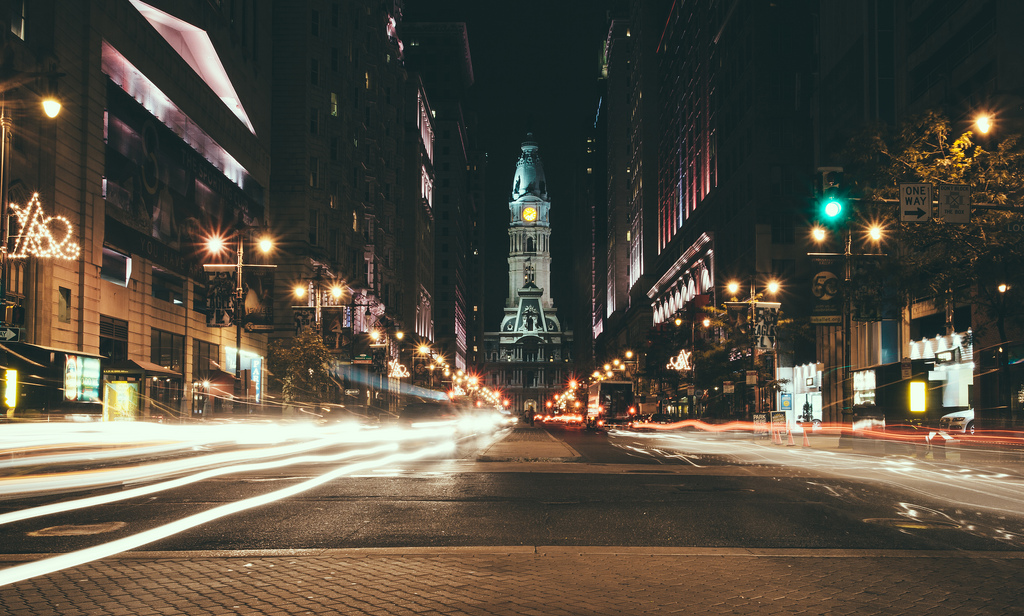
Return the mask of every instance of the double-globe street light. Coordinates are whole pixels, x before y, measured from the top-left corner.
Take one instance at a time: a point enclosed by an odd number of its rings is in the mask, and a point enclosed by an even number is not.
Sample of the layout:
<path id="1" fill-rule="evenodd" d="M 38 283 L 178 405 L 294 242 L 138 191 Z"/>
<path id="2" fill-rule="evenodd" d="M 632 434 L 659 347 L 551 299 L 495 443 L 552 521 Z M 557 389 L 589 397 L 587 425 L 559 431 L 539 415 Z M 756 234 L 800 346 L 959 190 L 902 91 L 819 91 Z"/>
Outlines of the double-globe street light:
<path id="1" fill-rule="evenodd" d="M 241 353 L 242 330 L 248 317 L 262 310 L 270 310 L 272 298 L 268 296 L 272 289 L 245 288 L 244 272 L 247 269 L 266 269 L 277 268 L 272 264 L 244 263 L 245 241 L 249 231 L 240 224 L 236 229 L 235 236 L 237 257 L 235 264 L 203 264 L 204 270 L 214 273 L 226 273 L 233 272 L 235 286 L 233 296 L 232 319 L 236 328 L 235 367 L 235 376 L 234 395 L 237 400 L 245 390 L 242 382 Z M 217 234 L 209 237 L 206 244 L 207 250 L 211 255 L 220 255 L 229 250 L 228 243 L 230 238 Z M 272 240 L 267 236 L 262 236 L 257 243 L 260 252 L 265 255 L 272 252 L 274 245 Z M 251 309 L 247 309 L 246 304 L 248 299 L 247 295 L 252 295 Z"/>
<path id="2" fill-rule="evenodd" d="M 773 277 L 765 282 L 763 291 L 758 293 L 756 286 L 756 276 L 752 276 L 750 282 L 750 294 L 747 300 L 738 300 L 742 286 L 739 281 L 731 280 L 725 286 L 731 301 L 726 302 L 727 311 L 731 312 L 738 308 L 743 308 L 740 318 L 751 329 L 763 326 L 768 330 L 767 334 L 761 336 L 762 332 L 750 331 L 751 335 L 757 339 L 752 340 L 750 349 L 751 359 L 750 369 L 755 378 L 747 380 L 753 396 L 749 412 L 745 413 L 750 420 L 751 414 L 759 411 L 762 399 L 758 381 L 760 376 L 757 369 L 758 350 L 772 351 L 772 379 L 777 380 L 778 361 L 777 352 L 778 343 L 775 327 L 779 306 L 778 301 L 768 302 L 758 301 L 767 293 L 775 300 L 781 290 L 781 283 Z M 769 410 L 774 410 L 774 392 L 769 403 Z M 772 323 L 762 323 L 770 312 Z M 763 308 L 766 314 L 762 319 L 757 312 Z"/>

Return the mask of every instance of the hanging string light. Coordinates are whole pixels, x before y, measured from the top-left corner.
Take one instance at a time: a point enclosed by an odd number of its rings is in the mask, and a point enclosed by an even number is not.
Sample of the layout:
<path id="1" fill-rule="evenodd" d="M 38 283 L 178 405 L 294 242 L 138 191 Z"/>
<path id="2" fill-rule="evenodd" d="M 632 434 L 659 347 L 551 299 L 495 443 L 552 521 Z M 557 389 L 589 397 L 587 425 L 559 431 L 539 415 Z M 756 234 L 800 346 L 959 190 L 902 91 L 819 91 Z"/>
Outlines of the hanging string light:
<path id="1" fill-rule="evenodd" d="M 17 217 L 20 225 L 20 232 L 16 239 L 14 249 L 10 256 L 12 258 L 25 258 L 31 256 L 76 260 L 80 254 L 80 246 L 72 241 L 73 227 L 68 219 L 59 215 L 45 216 L 38 193 L 34 193 L 28 204 L 22 207 L 14 203 L 9 204 L 10 211 Z M 64 234 L 62 239 L 56 240 L 49 226 L 53 221 L 64 225 Z"/>

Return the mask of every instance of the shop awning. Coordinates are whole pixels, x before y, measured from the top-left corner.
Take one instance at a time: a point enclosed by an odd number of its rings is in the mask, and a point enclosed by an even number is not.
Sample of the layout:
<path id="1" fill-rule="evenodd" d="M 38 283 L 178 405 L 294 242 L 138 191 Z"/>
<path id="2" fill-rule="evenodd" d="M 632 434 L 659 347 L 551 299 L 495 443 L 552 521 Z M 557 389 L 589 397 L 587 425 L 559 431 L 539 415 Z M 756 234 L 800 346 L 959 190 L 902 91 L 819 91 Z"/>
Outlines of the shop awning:
<path id="1" fill-rule="evenodd" d="M 118 374 L 152 376 L 161 376 L 182 378 L 183 374 L 179 373 L 154 363 L 141 360 L 119 360 L 110 363 L 103 368 L 103 373 L 114 375 Z"/>

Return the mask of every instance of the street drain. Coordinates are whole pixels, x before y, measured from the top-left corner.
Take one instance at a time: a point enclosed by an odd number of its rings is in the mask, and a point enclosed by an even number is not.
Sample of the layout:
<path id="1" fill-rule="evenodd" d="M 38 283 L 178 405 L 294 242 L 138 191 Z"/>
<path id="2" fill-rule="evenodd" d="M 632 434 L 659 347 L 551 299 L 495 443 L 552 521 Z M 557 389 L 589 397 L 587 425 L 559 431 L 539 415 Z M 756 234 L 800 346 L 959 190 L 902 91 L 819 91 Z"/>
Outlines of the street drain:
<path id="1" fill-rule="evenodd" d="M 898 528 L 922 530 L 933 529 L 956 529 L 961 527 L 959 523 L 934 520 L 915 520 L 903 518 L 868 518 L 863 520 L 865 522 Z"/>
<path id="2" fill-rule="evenodd" d="M 38 537 L 49 536 L 74 536 L 93 535 L 111 532 L 118 530 L 124 527 L 127 523 L 119 521 L 111 522 L 82 525 L 66 525 L 49 527 L 27 533 L 28 536 Z"/>

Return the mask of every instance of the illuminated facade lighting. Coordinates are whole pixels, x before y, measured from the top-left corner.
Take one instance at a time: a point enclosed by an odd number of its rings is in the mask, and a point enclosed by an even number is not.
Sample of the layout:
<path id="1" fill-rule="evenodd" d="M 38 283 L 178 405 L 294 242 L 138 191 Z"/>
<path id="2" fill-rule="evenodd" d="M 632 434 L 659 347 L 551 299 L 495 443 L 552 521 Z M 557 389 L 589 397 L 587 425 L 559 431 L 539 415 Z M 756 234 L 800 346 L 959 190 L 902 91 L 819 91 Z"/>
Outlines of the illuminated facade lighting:
<path id="1" fill-rule="evenodd" d="M 46 216 L 43 211 L 38 193 L 34 193 L 28 205 L 22 207 L 10 202 L 9 207 L 12 214 L 18 218 L 20 229 L 10 258 L 25 258 L 31 256 L 71 260 L 77 259 L 80 254 L 80 246 L 72 241 L 73 227 L 68 219 L 60 215 Z M 63 236 L 58 239 L 51 228 L 52 222 L 64 227 L 56 233 Z"/>

